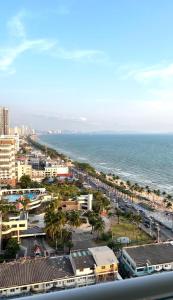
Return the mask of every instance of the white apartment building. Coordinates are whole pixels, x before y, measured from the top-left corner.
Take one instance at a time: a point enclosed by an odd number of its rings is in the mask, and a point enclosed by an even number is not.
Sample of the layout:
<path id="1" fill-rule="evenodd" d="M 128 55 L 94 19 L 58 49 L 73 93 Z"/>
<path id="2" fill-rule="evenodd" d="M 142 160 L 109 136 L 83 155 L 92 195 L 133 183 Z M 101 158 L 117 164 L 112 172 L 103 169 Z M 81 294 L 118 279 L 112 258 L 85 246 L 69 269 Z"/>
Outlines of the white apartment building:
<path id="1" fill-rule="evenodd" d="M 80 209 L 83 210 L 90 210 L 91 212 L 92 208 L 93 198 L 93 194 L 90 194 L 86 195 L 81 195 L 77 197 L 77 200 L 80 206 Z"/>
<path id="2" fill-rule="evenodd" d="M 50 177 L 48 178 L 52 177 L 63 176 L 68 176 L 69 172 L 69 168 L 65 166 L 57 165 L 53 165 L 55 166 L 45 167 L 45 177 Z"/>
<path id="3" fill-rule="evenodd" d="M 16 181 L 15 166 L 15 151 L 16 153 L 15 144 L 15 140 L 12 138 L 7 137 L 9 136 L 2 136 L 4 137 L 0 137 L 0 184 L 11 184 L 9 185 L 15 186 Z"/>
<path id="4" fill-rule="evenodd" d="M 32 169 L 32 180 L 34 181 L 41 182 L 45 177 L 45 171 L 43 170 Z"/>
<path id="5" fill-rule="evenodd" d="M 29 178 L 32 178 L 32 166 L 28 164 L 22 164 L 21 162 L 17 162 L 16 169 L 16 176 L 18 183 L 23 175 L 27 175 L 31 177 Z"/>
<path id="6" fill-rule="evenodd" d="M 19 141 L 19 135 L 15 134 L 13 135 L 9 134 L 11 135 L 0 135 L 0 138 L 4 138 L 13 139 L 15 140 L 15 148 L 16 154 L 18 152 L 20 148 Z"/>

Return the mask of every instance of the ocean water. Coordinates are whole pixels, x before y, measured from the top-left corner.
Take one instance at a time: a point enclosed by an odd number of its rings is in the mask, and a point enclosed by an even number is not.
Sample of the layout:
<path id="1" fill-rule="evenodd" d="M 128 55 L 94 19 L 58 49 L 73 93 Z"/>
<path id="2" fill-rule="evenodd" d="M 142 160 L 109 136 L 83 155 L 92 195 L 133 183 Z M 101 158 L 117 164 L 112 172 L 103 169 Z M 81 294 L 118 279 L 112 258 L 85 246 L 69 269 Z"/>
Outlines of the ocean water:
<path id="1" fill-rule="evenodd" d="M 69 135 L 42 135 L 38 138 L 43 142 L 74 159 L 83 162 L 88 162 L 96 168 L 96 169 L 104 171 L 106 173 L 114 173 L 118 175 L 123 179 L 138 183 L 144 186 L 148 185 L 152 187 L 161 189 L 173 194 L 173 135 L 111 135 L 73 134 Z"/>

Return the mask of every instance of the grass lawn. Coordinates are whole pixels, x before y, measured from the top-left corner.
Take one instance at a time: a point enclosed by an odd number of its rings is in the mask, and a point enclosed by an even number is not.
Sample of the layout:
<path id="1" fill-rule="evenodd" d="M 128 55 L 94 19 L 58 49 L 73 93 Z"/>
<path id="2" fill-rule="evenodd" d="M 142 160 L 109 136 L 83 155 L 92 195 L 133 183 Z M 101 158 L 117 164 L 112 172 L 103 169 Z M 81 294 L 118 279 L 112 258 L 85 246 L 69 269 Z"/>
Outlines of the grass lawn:
<path id="1" fill-rule="evenodd" d="M 112 227 L 113 238 L 123 237 L 127 237 L 132 241 L 130 242 L 138 244 L 143 243 L 150 243 L 153 241 L 151 237 L 137 227 L 137 225 L 133 224 L 127 219 L 123 217 L 120 217 L 120 224 L 117 224 Z"/>

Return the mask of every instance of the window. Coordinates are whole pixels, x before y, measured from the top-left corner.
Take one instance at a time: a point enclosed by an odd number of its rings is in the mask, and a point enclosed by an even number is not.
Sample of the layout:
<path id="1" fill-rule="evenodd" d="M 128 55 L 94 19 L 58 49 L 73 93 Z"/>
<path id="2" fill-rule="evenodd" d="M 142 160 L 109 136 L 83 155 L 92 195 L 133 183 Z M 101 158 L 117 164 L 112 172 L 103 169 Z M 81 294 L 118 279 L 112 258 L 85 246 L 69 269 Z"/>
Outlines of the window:
<path id="1" fill-rule="evenodd" d="M 88 279 L 91 280 L 95 279 L 95 276 L 93 275 L 91 276 L 89 276 Z"/>
<path id="2" fill-rule="evenodd" d="M 69 279 L 71 280 L 67 280 L 67 283 L 71 283 L 74 282 L 74 279 Z"/>
<path id="3" fill-rule="evenodd" d="M 10 292 L 15 292 L 15 289 L 10 289 Z"/>
<path id="4" fill-rule="evenodd" d="M 160 266 L 157 266 L 154 268 L 159 269 L 160 269 Z"/>
<path id="5" fill-rule="evenodd" d="M 101 269 L 105 269 L 105 266 L 102 266 Z"/>
<path id="6" fill-rule="evenodd" d="M 114 264 L 112 264 L 111 263 L 110 268 L 114 268 Z"/>
<path id="7" fill-rule="evenodd" d="M 21 289 L 22 291 L 27 290 L 27 287 L 22 287 Z"/>
<path id="8" fill-rule="evenodd" d="M 19 227 L 25 227 L 25 224 L 19 224 Z"/>
<path id="9" fill-rule="evenodd" d="M 82 268 L 78 270 L 81 272 L 83 272 L 85 270 Z"/>
<path id="10" fill-rule="evenodd" d="M 142 268 L 137 268 L 137 272 L 140 272 L 144 271 L 144 267 L 140 267 Z"/>
<path id="11" fill-rule="evenodd" d="M 39 288 L 39 285 L 34 285 L 34 288 Z"/>
<path id="12" fill-rule="evenodd" d="M 15 224 L 10 227 L 15 228 L 18 226 Z"/>

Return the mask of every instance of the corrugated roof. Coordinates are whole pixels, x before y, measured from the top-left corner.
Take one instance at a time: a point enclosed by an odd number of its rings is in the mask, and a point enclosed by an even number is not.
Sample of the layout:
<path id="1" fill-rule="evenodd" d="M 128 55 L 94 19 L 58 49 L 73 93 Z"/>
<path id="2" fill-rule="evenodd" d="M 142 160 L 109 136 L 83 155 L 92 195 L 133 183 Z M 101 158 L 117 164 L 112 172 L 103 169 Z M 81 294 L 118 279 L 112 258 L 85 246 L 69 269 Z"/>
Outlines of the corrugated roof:
<path id="1" fill-rule="evenodd" d="M 76 269 L 89 268 L 94 268 L 95 262 L 92 255 L 88 250 L 87 248 L 86 250 L 82 250 L 72 251 L 71 254 L 72 259 L 75 265 Z"/>
<path id="2" fill-rule="evenodd" d="M 0 264 L 0 288 L 4 288 L 32 284 L 51 281 L 57 279 L 63 278 L 67 276 L 74 276 L 70 260 L 66 257 L 54 257 L 52 258 L 39 258 L 31 260 L 26 260 L 8 263 L 4 263 Z"/>
<path id="3" fill-rule="evenodd" d="M 135 262 L 137 267 L 142 267 L 146 265 L 147 264 L 152 265 L 156 265 L 169 263 L 173 262 L 173 245 L 170 243 L 162 243 L 158 244 L 151 244 L 139 246 L 125 247 L 123 248 L 134 261 Z"/>

